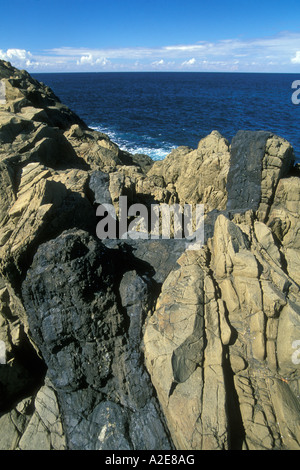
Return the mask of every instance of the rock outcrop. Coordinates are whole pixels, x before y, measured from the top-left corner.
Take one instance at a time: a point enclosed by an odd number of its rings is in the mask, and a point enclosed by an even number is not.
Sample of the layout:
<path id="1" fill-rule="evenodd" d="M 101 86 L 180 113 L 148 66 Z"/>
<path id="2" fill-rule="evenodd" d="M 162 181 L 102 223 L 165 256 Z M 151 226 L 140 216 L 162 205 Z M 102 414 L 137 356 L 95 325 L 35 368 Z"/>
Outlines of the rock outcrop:
<path id="1" fill-rule="evenodd" d="M 300 181 L 291 144 L 270 132 L 239 131 L 230 144 L 217 130 L 201 140 L 197 148 L 179 147 L 162 161 L 154 162 L 148 157 L 124 152 L 104 134 L 89 129 L 76 114 L 62 104 L 49 88 L 6 62 L 0 61 L 0 79 L 5 84 L 6 98 L 0 110 L 0 450 L 224 450 L 239 449 L 262 450 L 300 450 Z M 96 235 L 98 204 L 113 204 L 118 212 L 119 196 L 127 196 L 129 203 L 158 204 L 204 204 L 205 224 L 205 244 L 198 250 L 189 250 L 181 239 L 99 240 Z"/>
<path id="2" fill-rule="evenodd" d="M 299 449 L 299 367 L 293 359 L 294 349 L 300 334 L 299 315 L 299 286 L 282 266 L 282 254 L 275 244 L 270 228 L 247 214 L 248 220 L 235 222 L 222 215 L 217 218 L 214 235 L 203 252 L 185 252 L 178 261 L 180 268 L 170 274 L 164 284 L 154 313 L 148 322 L 144 339 L 146 363 L 164 411 L 173 440 L 178 448 L 202 450 L 239 448 L 250 449 Z"/>

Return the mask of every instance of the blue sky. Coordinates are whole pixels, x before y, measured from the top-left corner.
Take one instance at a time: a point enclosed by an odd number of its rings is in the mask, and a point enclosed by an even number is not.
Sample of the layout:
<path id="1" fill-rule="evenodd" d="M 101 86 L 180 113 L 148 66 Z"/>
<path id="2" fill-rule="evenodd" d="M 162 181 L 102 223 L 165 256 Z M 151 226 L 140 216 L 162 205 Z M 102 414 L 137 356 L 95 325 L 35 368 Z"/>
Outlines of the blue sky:
<path id="1" fill-rule="evenodd" d="M 88 0 L 84 1 L 56 0 L 49 2 L 38 0 L 14 0 L 0 5 L 1 22 L 0 39 L 0 59 L 8 60 L 14 65 L 32 72 L 136 71 L 226 71 L 249 72 L 300 72 L 300 2 L 292 0 L 276 2 L 268 0 L 209 0 Z"/>

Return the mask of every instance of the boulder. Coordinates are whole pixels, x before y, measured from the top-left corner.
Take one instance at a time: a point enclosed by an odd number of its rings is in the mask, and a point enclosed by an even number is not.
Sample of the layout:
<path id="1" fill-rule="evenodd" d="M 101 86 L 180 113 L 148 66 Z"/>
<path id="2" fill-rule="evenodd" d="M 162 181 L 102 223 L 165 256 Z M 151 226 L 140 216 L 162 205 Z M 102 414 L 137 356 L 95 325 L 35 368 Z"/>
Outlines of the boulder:
<path id="1" fill-rule="evenodd" d="M 149 280 L 145 279 L 135 271 L 124 272 L 127 265 L 117 251 L 108 249 L 96 239 L 81 231 L 69 231 L 39 247 L 22 287 L 22 294 L 28 318 L 30 334 L 47 365 L 47 374 L 57 393 L 65 426 L 64 430 L 70 449 L 152 449 L 169 449 L 171 444 L 164 430 L 164 422 L 153 394 L 152 386 L 142 365 L 140 346 L 144 318 L 149 307 Z M 132 428 L 132 434 L 127 430 Z"/>

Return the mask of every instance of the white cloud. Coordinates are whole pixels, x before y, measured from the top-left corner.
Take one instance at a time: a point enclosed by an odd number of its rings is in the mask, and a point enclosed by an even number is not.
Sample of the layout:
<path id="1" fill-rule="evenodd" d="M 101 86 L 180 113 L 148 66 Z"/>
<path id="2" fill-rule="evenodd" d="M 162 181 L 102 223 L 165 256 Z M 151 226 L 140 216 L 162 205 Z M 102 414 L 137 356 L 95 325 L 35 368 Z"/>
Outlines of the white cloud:
<path id="1" fill-rule="evenodd" d="M 18 68 L 35 68 L 41 65 L 38 61 L 34 59 L 33 55 L 31 52 L 24 49 L 15 49 L 11 48 L 4 51 L 0 49 L 0 59 L 11 62 L 12 64 Z"/>
<path id="2" fill-rule="evenodd" d="M 183 66 L 190 66 L 195 65 L 196 61 L 196 59 L 194 58 L 192 58 L 188 60 L 183 62 L 182 65 Z"/>
<path id="3" fill-rule="evenodd" d="M 286 71 L 289 64 L 299 63 L 297 54 L 299 50 L 300 40 L 300 33 L 283 32 L 275 36 L 249 39 L 235 38 L 224 39 L 214 42 L 202 41 L 194 44 L 167 45 L 155 48 L 147 47 L 104 49 L 78 49 L 66 48 L 56 49 L 48 52 L 67 57 L 69 63 L 74 56 L 79 61 L 81 56 L 87 56 L 91 54 L 96 57 L 108 57 L 116 69 L 121 68 L 136 69 L 137 60 L 141 70 L 150 70 L 159 66 L 165 69 L 177 70 L 188 69 L 192 66 L 197 64 L 200 71 L 202 65 L 207 71 L 211 64 L 213 70 L 218 70 L 262 71 L 267 70 L 267 65 L 271 71 Z M 290 60 L 294 53 L 294 60 Z"/>
<path id="4" fill-rule="evenodd" d="M 89 54 L 81 56 L 79 60 L 76 61 L 77 65 L 82 66 L 80 65 L 86 66 L 84 65 L 96 66 L 94 65 L 106 66 L 110 64 L 110 62 L 107 58 L 103 57 L 96 57 L 91 53 L 89 53 Z"/>
<path id="5" fill-rule="evenodd" d="M 200 45 L 196 44 L 194 45 L 181 45 L 169 46 L 165 46 L 163 49 L 166 51 L 185 52 L 202 51 L 204 50 L 206 46 L 204 45 Z"/>
<path id="6" fill-rule="evenodd" d="M 111 61 L 106 58 L 99 58 L 96 60 L 96 64 L 100 64 L 102 66 L 107 66 L 111 64 Z"/>
<path id="7" fill-rule="evenodd" d="M 7 49 L 7 51 L 0 50 L 0 59 L 8 61 L 12 60 L 17 61 L 22 61 L 26 60 L 31 57 L 33 56 L 30 52 L 23 49 Z"/>
<path id="8" fill-rule="evenodd" d="M 152 47 L 88 48 L 78 48 L 66 47 L 44 50 L 40 52 L 27 51 L 23 49 L 14 49 L 0 50 L 0 58 L 8 60 L 17 67 L 37 71 L 75 71 L 128 70 L 154 70 L 158 68 L 165 70 L 188 70 L 192 67 L 197 66 L 197 70 L 226 71 L 281 71 L 286 72 L 295 70 L 295 65 L 300 64 L 300 33 L 284 32 L 274 36 L 248 39 L 238 38 L 227 38 L 213 42 L 205 41 L 200 41 L 194 44 L 165 45 L 160 47 Z"/>
<path id="9" fill-rule="evenodd" d="M 295 57 L 294 56 L 291 60 L 292 63 L 296 64 L 300 64 L 300 51 L 297 51 Z"/>
<path id="10" fill-rule="evenodd" d="M 164 65 L 165 63 L 163 59 L 160 59 L 162 60 L 158 60 L 153 62 L 152 63 L 153 66 L 157 66 Z"/>
<path id="11" fill-rule="evenodd" d="M 89 54 L 85 56 L 81 56 L 80 60 L 77 60 L 77 65 L 86 64 L 93 64 L 93 59 L 94 61 L 92 54 Z"/>
<path id="12" fill-rule="evenodd" d="M 30 52 L 23 49 L 8 49 L 6 52 L 8 59 L 13 59 L 18 58 L 16 59 L 23 60 L 29 58 L 27 57 L 32 57 L 32 55 Z"/>

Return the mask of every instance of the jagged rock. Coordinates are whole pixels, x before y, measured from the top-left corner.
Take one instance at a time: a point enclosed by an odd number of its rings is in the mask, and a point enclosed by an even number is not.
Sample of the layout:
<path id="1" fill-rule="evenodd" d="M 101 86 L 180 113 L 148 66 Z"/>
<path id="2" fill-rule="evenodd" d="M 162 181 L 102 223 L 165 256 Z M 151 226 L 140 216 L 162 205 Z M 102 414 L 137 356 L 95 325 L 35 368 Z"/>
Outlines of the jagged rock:
<path id="1" fill-rule="evenodd" d="M 9 409 L 20 396 L 25 396 L 41 384 L 45 371 L 44 365 L 33 348 L 28 335 L 28 325 L 26 313 L 23 305 L 21 301 L 10 284 L 0 279 L 0 341 L 3 355 L 2 353 L 0 364 L 0 412 Z"/>
<path id="2" fill-rule="evenodd" d="M 89 164 L 92 169 L 105 171 L 107 173 L 112 172 L 125 165 L 127 170 L 131 166 L 142 173 L 146 173 L 153 163 L 150 157 L 143 155 L 139 157 L 138 155 L 131 155 L 127 152 L 121 151 L 117 145 L 111 141 L 107 135 L 100 132 L 89 129 L 85 129 L 77 124 L 74 124 L 63 134 L 75 150 L 77 155 Z"/>
<path id="3" fill-rule="evenodd" d="M 32 163 L 23 167 L 19 186 L 16 195 L 16 200 L 11 206 L 7 214 L 9 219 L 1 232 L 3 243 L 0 249 L 1 255 L 1 270 L 9 278 L 13 275 L 22 274 L 27 268 L 35 249 L 41 241 L 59 233 L 65 228 L 76 226 L 93 230 L 95 226 L 95 213 L 92 205 L 84 193 L 88 175 L 80 170 L 72 170 L 61 173 L 53 173 L 45 166 Z"/>
<path id="4" fill-rule="evenodd" d="M 104 170 L 108 172 L 115 170 L 118 165 L 122 165 L 122 162 L 120 158 L 121 153 L 117 145 L 110 141 L 110 139 L 105 135 L 95 131 L 89 130 L 85 130 L 75 124 L 69 130 L 64 133 L 65 137 L 75 150 L 77 155 L 85 161 L 86 161 L 91 168 L 95 170 Z"/>
<path id="5" fill-rule="evenodd" d="M 18 450 L 66 450 L 67 447 L 62 424 L 57 398 L 53 388 L 48 385 L 44 385 L 38 392 L 35 399 L 34 406 L 35 410 L 24 431 L 21 438 L 18 443 Z"/>
<path id="6" fill-rule="evenodd" d="M 15 199 L 13 181 L 13 169 L 8 165 L 0 161 L 0 195 L 1 199 L 0 214 L 0 227 L 4 227 L 5 231 L 8 231 L 5 227 L 8 218 L 7 213 L 10 207 L 13 203 Z M 0 240 L 0 244 L 3 244 L 3 242 Z"/>
<path id="7" fill-rule="evenodd" d="M 155 297 L 155 292 L 159 292 L 160 287 L 172 270 L 178 266 L 177 261 L 186 249 L 186 244 L 184 240 L 165 239 L 157 240 L 147 239 L 149 240 L 136 240 L 132 239 L 124 240 L 108 240 L 103 240 L 104 245 L 110 248 L 131 253 L 138 261 L 141 270 L 146 273 L 153 281 L 152 289 Z"/>
<path id="8" fill-rule="evenodd" d="M 220 210 L 225 209 L 227 200 L 226 183 L 230 157 L 229 146 L 228 141 L 221 136 L 219 132 L 213 131 L 211 134 L 200 141 L 197 149 L 193 150 L 187 147 L 180 147 L 174 150 L 162 162 L 155 162 L 151 169 L 148 173 L 148 177 L 156 175 L 163 177 L 166 187 L 174 188 L 172 192 L 176 192 L 179 203 L 199 204 L 201 203 L 205 205 L 205 211 L 208 212 L 217 208 Z"/>
<path id="9" fill-rule="evenodd" d="M 0 416 L 0 450 L 65 450 L 67 448 L 62 426 L 60 413 L 56 395 L 53 389 L 50 385 L 44 385 L 37 393 L 35 400 L 31 397 L 21 400 L 11 411 Z"/>
<path id="10" fill-rule="evenodd" d="M 16 114 L 8 113 L 0 113 L 0 140 L 1 144 L 0 159 L 6 162 L 9 161 L 15 164 L 23 165 L 32 162 L 39 162 L 52 168 L 85 167 L 87 170 L 87 164 L 77 156 L 73 148 L 59 129 L 50 127 L 43 123 L 36 123 Z"/>
<path id="11" fill-rule="evenodd" d="M 250 225 L 239 225 L 220 215 L 216 222 L 214 235 L 203 252 L 197 252 L 192 255 L 187 252 L 179 259 L 180 269 L 171 273 L 163 285 L 155 312 L 148 322 L 144 338 L 146 363 L 168 422 L 169 429 L 176 446 L 182 449 L 225 449 L 237 446 L 252 449 L 300 449 L 299 364 L 292 362 L 293 346 L 300 333 L 299 310 L 300 288 L 281 267 L 279 249 L 271 243 L 272 231 L 260 221 Z M 182 355 L 180 362 L 183 370 L 179 375 L 174 354 L 179 348 Z M 187 341 L 194 345 L 198 344 L 196 356 L 192 347 L 186 347 Z M 199 333 L 195 337 L 195 327 Z"/>
<path id="12" fill-rule="evenodd" d="M 22 113 L 31 119 L 37 118 L 37 121 L 44 122 L 48 125 L 63 129 L 67 129 L 74 124 L 78 124 L 84 128 L 87 128 L 86 124 L 74 113 L 66 106 L 62 104 L 58 98 L 49 87 L 32 78 L 28 72 L 19 70 L 15 68 L 8 62 L 0 61 L 0 79 L 2 79 L 5 85 L 6 103 L 1 107 L 13 113 Z M 35 113 L 32 108 L 36 109 Z"/>
<path id="13" fill-rule="evenodd" d="M 183 450 L 218 449 L 228 448 L 227 421 L 225 410 L 225 388 L 222 367 L 222 349 L 217 315 L 218 309 L 217 302 L 211 303 L 206 315 L 204 293 L 205 273 L 197 263 L 191 260 L 188 253 L 179 259 L 180 269 L 170 274 L 163 286 L 155 312 L 148 322 L 144 337 L 145 361 L 166 417 L 169 429 L 176 448 Z"/>
<path id="14" fill-rule="evenodd" d="M 300 180 L 298 177 L 282 178 L 278 184 L 273 202 L 267 222 L 275 235 L 277 240 L 282 244 L 282 252 L 284 256 L 283 262 L 287 264 L 287 269 L 292 279 L 300 285 L 300 222 L 299 218 L 300 210 Z"/>
<path id="15" fill-rule="evenodd" d="M 18 445 L 21 437 L 24 433 L 32 415 L 32 397 L 21 400 L 10 412 L 0 414 L 0 450 L 14 450 L 18 449 Z"/>

